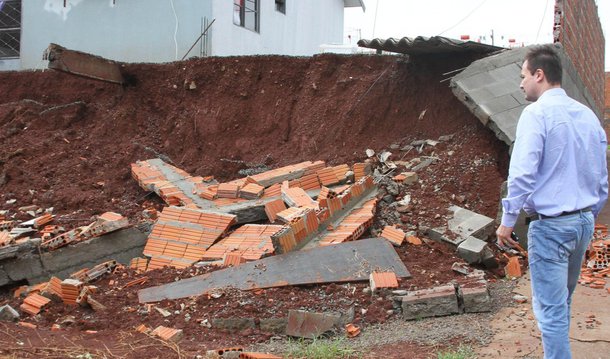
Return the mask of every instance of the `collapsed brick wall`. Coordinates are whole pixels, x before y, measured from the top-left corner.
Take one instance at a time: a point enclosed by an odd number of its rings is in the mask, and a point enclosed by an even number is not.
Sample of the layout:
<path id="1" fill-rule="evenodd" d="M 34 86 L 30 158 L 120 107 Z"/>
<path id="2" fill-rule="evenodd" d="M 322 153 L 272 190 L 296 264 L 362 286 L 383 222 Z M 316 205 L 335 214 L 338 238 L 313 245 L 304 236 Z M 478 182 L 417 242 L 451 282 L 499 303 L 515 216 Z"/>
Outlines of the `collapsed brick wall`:
<path id="1" fill-rule="evenodd" d="M 575 67 L 585 86 L 593 98 L 598 114 L 602 114 L 604 107 L 604 64 L 605 41 L 598 13 L 597 5 L 594 0 L 556 0 L 554 28 L 554 42 L 561 43 Z"/>

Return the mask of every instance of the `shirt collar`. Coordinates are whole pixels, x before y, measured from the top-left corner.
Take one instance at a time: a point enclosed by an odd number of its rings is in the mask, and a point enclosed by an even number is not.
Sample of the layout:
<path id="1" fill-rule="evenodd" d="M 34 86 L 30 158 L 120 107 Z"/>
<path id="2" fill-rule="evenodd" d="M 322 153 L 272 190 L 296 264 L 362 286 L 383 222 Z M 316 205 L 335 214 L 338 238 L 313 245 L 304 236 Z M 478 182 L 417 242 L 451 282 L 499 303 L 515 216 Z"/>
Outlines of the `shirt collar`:
<path id="1" fill-rule="evenodd" d="M 559 87 L 560 88 L 552 88 L 547 90 L 541 95 L 539 99 L 544 97 L 551 96 L 565 96 L 567 95 L 564 89 Z"/>

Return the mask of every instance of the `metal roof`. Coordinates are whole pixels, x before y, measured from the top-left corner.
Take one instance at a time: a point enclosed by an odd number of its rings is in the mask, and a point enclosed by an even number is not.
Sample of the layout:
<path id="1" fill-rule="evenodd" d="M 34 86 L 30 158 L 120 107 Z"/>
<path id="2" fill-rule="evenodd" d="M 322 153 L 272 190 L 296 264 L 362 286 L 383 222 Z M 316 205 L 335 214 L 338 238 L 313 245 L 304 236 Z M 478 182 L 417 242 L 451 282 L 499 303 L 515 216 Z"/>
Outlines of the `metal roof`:
<path id="1" fill-rule="evenodd" d="M 357 42 L 358 46 L 391 52 L 401 53 L 411 55 L 418 55 L 447 53 L 466 52 L 489 53 L 504 49 L 504 48 L 471 41 L 463 41 L 440 36 L 428 37 L 419 36 L 415 38 L 404 37 L 400 39 L 393 38 L 383 39 L 378 38 L 371 40 L 362 39 Z"/>

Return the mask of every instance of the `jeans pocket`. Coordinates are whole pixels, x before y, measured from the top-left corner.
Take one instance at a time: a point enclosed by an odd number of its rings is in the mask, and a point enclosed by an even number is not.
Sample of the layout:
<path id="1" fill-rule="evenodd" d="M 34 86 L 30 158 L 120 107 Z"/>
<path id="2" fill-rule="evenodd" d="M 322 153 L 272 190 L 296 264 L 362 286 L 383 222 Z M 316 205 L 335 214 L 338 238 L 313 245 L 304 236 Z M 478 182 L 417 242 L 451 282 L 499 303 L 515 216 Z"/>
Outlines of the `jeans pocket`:
<path id="1" fill-rule="evenodd" d="M 578 229 L 572 226 L 554 226 L 541 221 L 530 227 L 529 240 L 531 244 L 528 246 L 530 259 L 530 262 L 540 260 L 559 262 L 565 262 L 574 250 L 578 237 Z"/>

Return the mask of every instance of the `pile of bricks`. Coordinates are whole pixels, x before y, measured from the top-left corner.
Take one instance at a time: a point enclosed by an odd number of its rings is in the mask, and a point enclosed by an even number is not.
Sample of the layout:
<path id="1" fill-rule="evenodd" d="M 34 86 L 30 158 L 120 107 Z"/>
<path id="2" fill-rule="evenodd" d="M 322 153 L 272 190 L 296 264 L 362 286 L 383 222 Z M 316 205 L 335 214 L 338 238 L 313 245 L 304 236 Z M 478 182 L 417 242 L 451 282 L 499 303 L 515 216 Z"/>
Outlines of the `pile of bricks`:
<path id="1" fill-rule="evenodd" d="M 67 245 L 100 236 L 129 226 L 128 219 L 119 214 L 112 212 L 106 212 L 99 216 L 96 221 L 87 226 L 79 227 L 67 232 L 61 233 L 53 237 L 48 236 L 51 233 L 56 234 L 62 227 L 44 227 L 42 234 L 43 240 L 39 247 L 46 250 L 54 250 Z"/>
<path id="2" fill-rule="evenodd" d="M 187 267 L 204 257 L 205 252 L 235 223 L 236 219 L 234 215 L 225 214 L 180 207 L 168 207 L 163 209 L 148 238 L 143 253 L 151 259 L 147 266 L 148 270 L 171 266 L 179 268 Z"/>
<path id="3" fill-rule="evenodd" d="M 19 245 L 32 239 L 29 236 L 37 234 L 44 235 L 43 227 L 52 221 L 54 217 L 51 213 L 45 213 L 37 217 L 30 220 L 21 222 L 13 220 L 7 220 L 4 214 L 0 219 L 0 248 L 7 248 L 15 245 Z M 34 216 L 35 212 L 27 212 Z"/>
<path id="4" fill-rule="evenodd" d="M 256 260 L 274 254 L 274 248 L 270 238 L 283 228 L 281 225 L 267 225 L 247 224 L 238 228 L 228 236 L 222 239 L 213 245 L 207 250 L 203 254 L 201 259 L 208 261 L 222 259 L 230 254 L 237 255 L 247 261 Z"/>
<path id="5" fill-rule="evenodd" d="M 37 314 L 54 298 L 59 300 L 68 305 L 73 305 L 90 306 L 95 310 L 101 310 L 106 308 L 93 299 L 92 295 L 97 292 L 97 286 L 87 284 L 99 278 L 104 274 L 109 273 L 119 265 L 115 261 L 110 261 L 96 265 L 90 269 L 85 268 L 71 274 L 69 278 L 62 280 L 56 277 L 52 277 L 48 282 L 44 282 L 30 287 L 26 286 L 22 286 L 16 289 L 14 293 L 14 297 L 27 296 L 19 308 L 26 313 L 33 315 Z"/>
<path id="6" fill-rule="evenodd" d="M 338 227 L 329 229 L 331 231 L 320 240 L 320 245 L 330 245 L 340 243 L 357 239 L 372 225 L 376 209 L 377 199 L 375 198 L 368 201 L 360 208 L 353 211 L 340 223 Z"/>
<path id="7" fill-rule="evenodd" d="M 21 310 L 29 314 L 34 315 L 38 314 L 42 309 L 42 308 L 48 304 L 51 300 L 37 293 L 33 293 L 28 295 L 23 302 L 20 307 Z"/>
<path id="8" fill-rule="evenodd" d="M 333 190 L 323 186 L 344 183 L 350 179 L 350 167 L 345 164 L 327 168 L 323 161 L 308 161 L 235 180 L 218 184 L 209 181 L 205 182 L 202 177 L 191 177 L 186 173 L 157 159 L 132 163 L 132 175 L 143 188 L 156 192 L 169 204 L 178 204 L 183 207 L 171 207 L 163 210 L 154 226 L 145 246 L 144 255 L 151 258 L 147 264 L 142 258 L 135 261 L 131 265 L 139 270 L 149 270 L 168 266 L 184 268 L 199 260 L 214 261 L 231 265 L 293 250 L 306 240 L 318 234 L 325 229 L 329 221 L 349 211 L 351 203 L 355 203 L 375 186 L 370 174 L 370 166 L 362 164 L 357 166 L 359 178 L 355 183 Z M 206 207 L 201 200 L 209 201 L 219 207 L 242 202 L 282 196 L 264 203 L 265 212 L 271 223 L 281 222 L 283 224 L 266 226 L 248 225 L 239 228 L 225 238 L 226 233 L 235 222 L 235 216 L 196 209 Z M 359 238 L 372 223 L 375 201 L 347 216 L 340 230 L 333 233 L 332 240 L 326 240 L 325 245 Z M 167 218 L 167 212 L 180 211 L 225 217 L 230 219 L 221 225 L 214 223 L 196 223 L 184 217 Z M 316 202 L 306 191 L 318 189 L 322 192 Z M 182 195 L 176 195 L 176 191 L 182 191 Z M 165 190 L 173 185 L 171 192 Z"/>
<path id="9" fill-rule="evenodd" d="M 579 283 L 597 289 L 602 289 L 606 288 L 606 279 L 604 279 L 610 275 L 610 239 L 600 239 L 592 241 L 587 259 L 581 273 Z M 600 237 L 599 233 L 597 238 L 601 237 L 604 238 L 607 234 L 607 228 Z M 610 288 L 607 288 L 608 292 L 610 293 Z"/>

